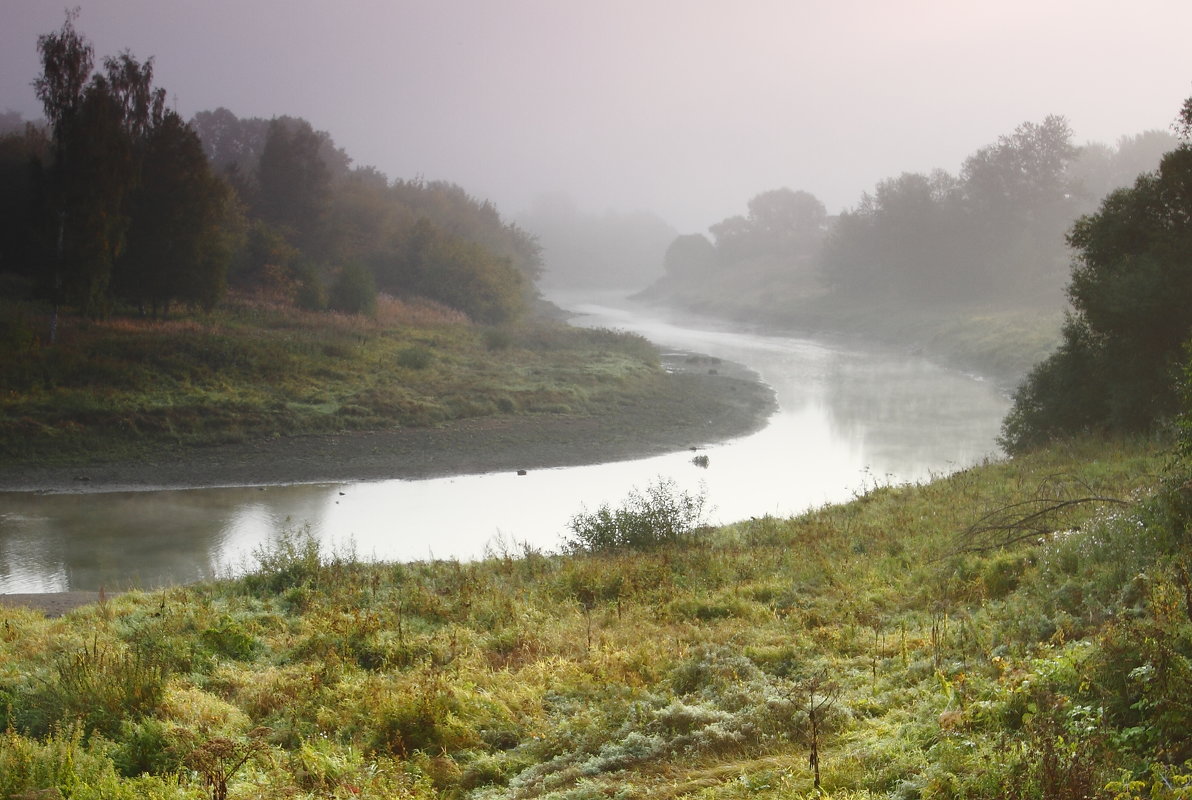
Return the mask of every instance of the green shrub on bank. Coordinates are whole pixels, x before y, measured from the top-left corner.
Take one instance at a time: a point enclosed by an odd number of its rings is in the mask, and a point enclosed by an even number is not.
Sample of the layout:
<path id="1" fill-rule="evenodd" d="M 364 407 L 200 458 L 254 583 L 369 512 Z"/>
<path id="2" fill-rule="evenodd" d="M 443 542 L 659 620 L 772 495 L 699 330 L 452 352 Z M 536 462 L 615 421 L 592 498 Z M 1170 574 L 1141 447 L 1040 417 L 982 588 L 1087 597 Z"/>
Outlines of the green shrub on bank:
<path id="1" fill-rule="evenodd" d="M 648 486 L 644 492 L 634 488 L 618 508 L 612 508 L 606 503 L 593 512 L 583 511 L 572 518 L 568 526 L 572 533 L 565 545 L 573 552 L 606 552 L 620 550 L 647 550 L 678 542 L 703 524 L 705 497 L 703 493 L 695 495 L 677 489 L 672 480 L 661 478 Z"/>

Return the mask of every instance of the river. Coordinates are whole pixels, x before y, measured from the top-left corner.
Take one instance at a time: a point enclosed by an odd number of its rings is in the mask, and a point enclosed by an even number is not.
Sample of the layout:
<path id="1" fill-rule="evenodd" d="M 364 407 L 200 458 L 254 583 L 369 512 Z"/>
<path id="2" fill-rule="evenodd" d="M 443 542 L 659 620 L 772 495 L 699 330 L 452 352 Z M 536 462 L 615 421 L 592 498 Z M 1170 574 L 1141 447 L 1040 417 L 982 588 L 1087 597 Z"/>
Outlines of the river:
<path id="1" fill-rule="evenodd" d="M 665 312 L 564 296 L 560 302 L 579 314 L 576 323 L 640 332 L 664 349 L 695 352 L 747 365 L 775 390 L 779 408 L 763 429 L 752 435 L 706 447 L 707 467 L 697 466 L 690 451 L 631 461 L 534 471 L 523 477 L 507 473 L 357 483 L 73 494 L 0 493 L 0 593 L 147 588 L 236 574 L 253 565 L 252 552 L 289 531 L 309 530 L 328 551 L 365 559 L 477 558 L 487 553 L 557 549 L 571 519 L 578 511 L 621 502 L 630 491 L 667 478 L 681 490 L 706 496 L 709 522 L 726 522 L 762 515 L 786 516 L 851 496 L 879 484 L 920 481 L 968 466 L 997 453 L 995 438 L 1010 401 L 991 381 L 938 366 L 917 355 L 884 348 L 744 331 L 705 321 L 669 318 Z"/>

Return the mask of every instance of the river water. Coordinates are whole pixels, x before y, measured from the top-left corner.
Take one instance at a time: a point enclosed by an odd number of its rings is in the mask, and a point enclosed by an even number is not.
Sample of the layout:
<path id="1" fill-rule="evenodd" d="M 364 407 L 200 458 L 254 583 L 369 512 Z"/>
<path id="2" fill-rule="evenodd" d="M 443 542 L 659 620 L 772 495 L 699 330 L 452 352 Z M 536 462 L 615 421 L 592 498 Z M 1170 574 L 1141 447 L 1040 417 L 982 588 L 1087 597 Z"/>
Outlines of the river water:
<path id="1" fill-rule="evenodd" d="M 726 522 L 762 515 L 784 516 L 845 498 L 878 484 L 920 481 L 965 467 L 997 453 L 995 438 L 1010 401 L 992 382 L 946 368 L 905 352 L 739 330 L 703 321 L 669 319 L 663 311 L 563 297 L 562 304 L 580 314 L 574 322 L 639 332 L 665 349 L 696 352 L 744 364 L 775 390 L 779 408 L 761 432 L 701 449 L 708 466 L 697 466 L 690 451 L 631 461 L 534 471 L 525 476 L 498 473 L 425 480 L 84 494 L 0 493 L 0 593 L 157 587 L 237 573 L 253 564 L 252 551 L 289 532 L 308 529 L 327 550 L 371 560 L 474 559 L 490 552 L 557 549 L 575 513 L 622 501 L 629 492 L 666 478 L 682 491 L 705 495 L 709 521 Z"/>

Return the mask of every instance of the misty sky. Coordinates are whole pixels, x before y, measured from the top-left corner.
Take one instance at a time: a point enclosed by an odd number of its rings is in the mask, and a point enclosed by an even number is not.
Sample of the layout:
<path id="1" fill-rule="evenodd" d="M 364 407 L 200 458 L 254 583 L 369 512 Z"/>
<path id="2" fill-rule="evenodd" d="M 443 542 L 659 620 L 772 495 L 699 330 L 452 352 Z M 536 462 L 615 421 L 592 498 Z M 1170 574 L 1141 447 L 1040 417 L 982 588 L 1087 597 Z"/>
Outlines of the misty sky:
<path id="1" fill-rule="evenodd" d="M 81 5 L 78 29 L 90 38 L 100 58 L 128 48 L 139 58 L 155 57 L 156 78 L 182 116 L 224 105 L 240 116 L 299 115 L 330 134 L 360 164 L 374 165 L 392 177 L 446 179 L 495 202 L 508 219 L 545 192 L 566 191 L 583 210 L 653 210 L 683 232 L 698 231 L 743 209 L 753 194 L 782 186 L 813 192 L 835 213 L 886 177 L 940 167 L 956 173 L 964 157 L 1020 124 L 1054 113 L 1067 116 L 1081 144 L 1169 126 L 1192 89 L 1192 3 L 1187 0 L 1000 0 L 996 2 L 867 0 L 164 0 L 0 0 L 0 108 L 41 116 L 30 84 L 39 72 L 35 37 L 61 27 L 66 5 Z"/>

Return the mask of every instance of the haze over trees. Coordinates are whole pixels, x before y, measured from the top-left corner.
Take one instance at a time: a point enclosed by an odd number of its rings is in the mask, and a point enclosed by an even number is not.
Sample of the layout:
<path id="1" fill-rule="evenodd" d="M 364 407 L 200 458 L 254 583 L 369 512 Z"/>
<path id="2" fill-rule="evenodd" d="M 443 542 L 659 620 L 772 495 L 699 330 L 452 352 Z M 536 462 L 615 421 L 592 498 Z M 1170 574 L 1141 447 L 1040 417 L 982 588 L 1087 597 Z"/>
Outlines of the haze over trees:
<path id="1" fill-rule="evenodd" d="M 808 192 L 781 188 L 760 193 L 748 202 L 748 214 L 731 217 L 709 227 L 711 239 L 702 234 L 688 234 L 673 239 L 664 256 L 664 277 L 645 294 L 701 306 L 704 300 L 727 297 L 753 298 L 759 303 L 778 286 L 780 294 L 802 294 L 816 291 L 818 283 L 816 259 L 821 250 L 829 221 L 824 204 Z"/>
<path id="2" fill-rule="evenodd" d="M 43 70 L 34 87 L 44 106 L 47 125 L 24 124 L 19 115 L 6 113 L 0 123 L 0 269 L 28 285 L 37 296 L 95 318 L 129 307 L 157 316 L 177 304 L 210 311 L 229 288 L 268 292 L 310 308 L 367 311 L 377 290 L 434 300 L 482 322 L 495 324 L 518 318 L 536 294 L 534 283 L 541 271 L 540 250 L 532 235 L 503 220 L 493 204 L 476 200 L 459 187 L 445 182 L 391 180 L 371 167 L 356 167 L 329 134 L 296 117 L 240 118 L 225 108 L 201 112 L 188 124 L 166 106 L 166 90 L 153 84 L 153 59 L 141 63 L 129 52 L 104 59 L 98 70 L 90 42 L 75 28 L 76 12 L 70 12 L 61 29 L 38 39 Z"/>
<path id="3" fill-rule="evenodd" d="M 1059 305 L 1070 259 L 1063 233 L 1076 217 L 1091 210 L 1106 192 L 1129 183 L 1138 173 L 1154 167 L 1162 153 L 1177 142 L 1169 133 L 1153 131 L 1121 139 L 1115 148 L 1097 144 L 1077 147 L 1066 119 L 1053 115 L 1037 123 L 1027 122 L 966 158 L 958 175 L 942 170 L 904 174 L 881 181 L 854 206 L 832 219 L 809 193 L 782 189 L 761 194 L 750 201 L 748 214 L 710 225 L 711 240 L 699 233 L 678 238 L 665 258 L 666 276 L 647 294 L 709 308 L 730 308 L 744 314 L 753 302 L 780 315 L 782 306 L 825 295 L 852 302 L 891 303 L 903 307 L 947 304 Z"/>
<path id="4" fill-rule="evenodd" d="M 539 196 L 530 209 L 517 215 L 517 224 L 533 232 L 541 246 L 544 264 L 542 282 L 548 286 L 576 288 L 635 290 L 645 287 L 661 276 L 664 253 L 677 232 L 657 215 L 648 212 L 622 213 L 610 211 L 598 215 L 581 211 L 570 197 L 562 193 Z"/>
<path id="5" fill-rule="evenodd" d="M 1192 125 L 1192 99 L 1185 104 L 1177 128 L 1184 141 L 1158 130 L 1120 139 L 1114 148 L 1098 144 L 1075 147 L 1067 121 L 1058 115 L 1022 125 L 966 158 L 959 173 L 907 173 L 882 181 L 855 206 L 831 220 L 813 196 L 785 189 L 763 193 L 749 201 L 748 214 L 724 219 L 704 234 L 677 236 L 664 255 L 665 276 L 644 295 L 712 312 L 795 325 L 832 326 L 834 315 L 866 329 L 915 333 L 927 315 L 950 336 L 982 317 L 996 339 L 998 326 L 1016 328 L 1039 324 L 1021 314 L 1034 308 L 1057 317 L 1066 297 L 1071 305 L 1054 353 L 1030 370 L 1004 423 L 1001 442 L 1010 452 L 1021 452 L 1056 437 L 1087 431 L 1142 431 L 1174 418 L 1181 410 L 1180 373 L 1187 358 L 1192 321 L 1192 148 L 1187 141 Z"/>

